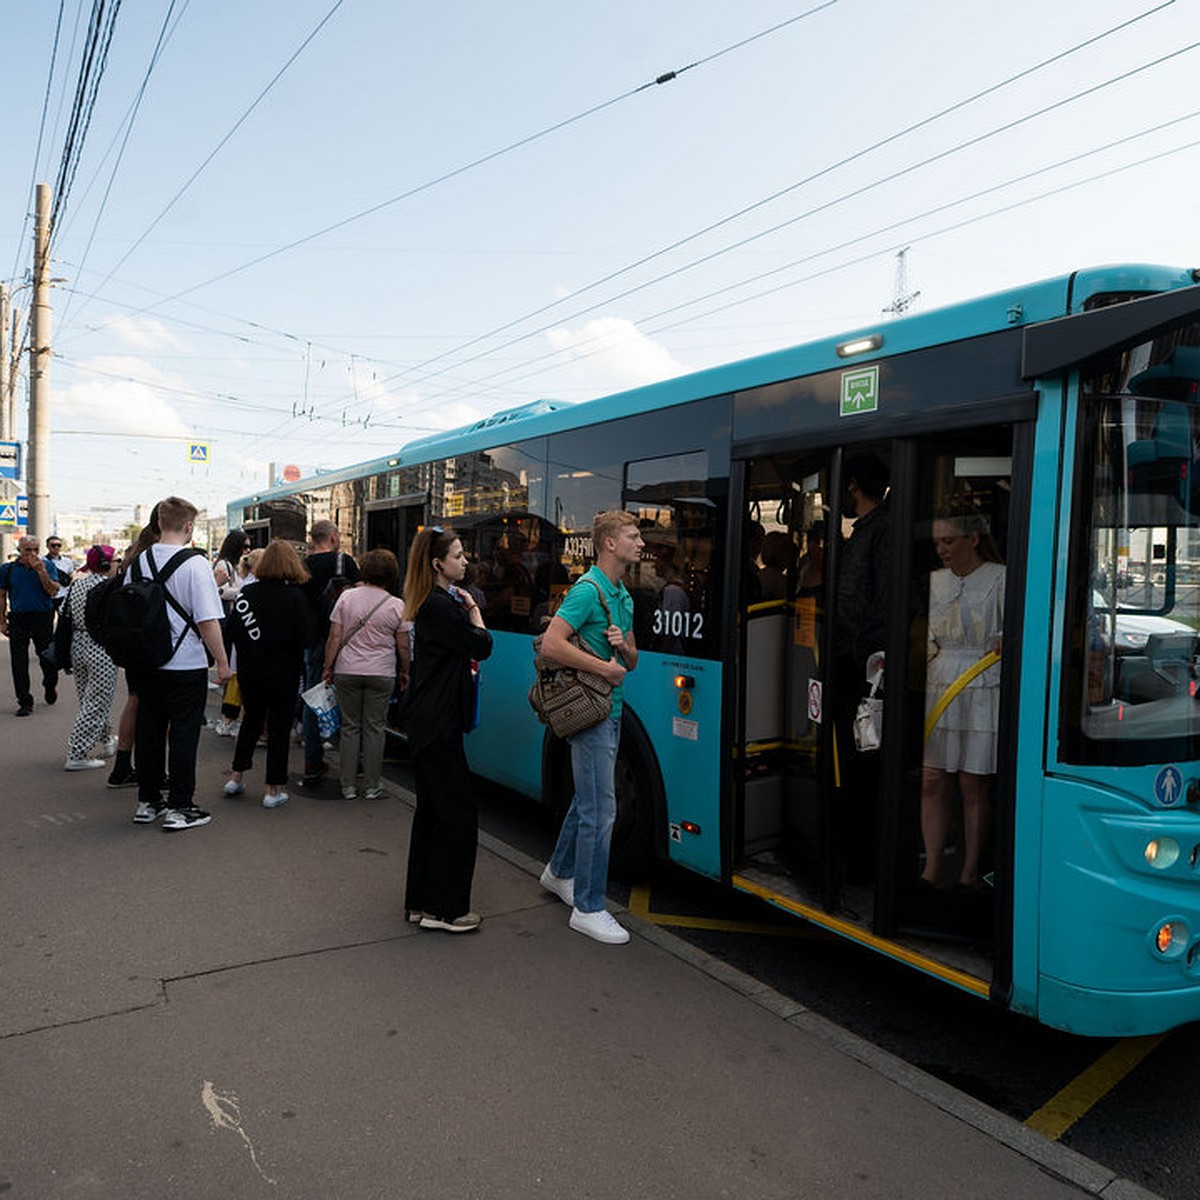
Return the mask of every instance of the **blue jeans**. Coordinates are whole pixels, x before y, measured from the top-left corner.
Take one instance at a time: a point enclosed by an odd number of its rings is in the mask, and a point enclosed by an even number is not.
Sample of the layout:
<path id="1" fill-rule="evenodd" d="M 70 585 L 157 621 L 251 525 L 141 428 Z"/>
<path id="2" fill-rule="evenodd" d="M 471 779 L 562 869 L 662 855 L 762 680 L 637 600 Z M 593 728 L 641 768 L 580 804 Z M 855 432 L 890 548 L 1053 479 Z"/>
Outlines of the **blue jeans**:
<path id="1" fill-rule="evenodd" d="M 609 718 L 569 739 L 575 794 L 562 826 L 550 863 L 550 872 L 561 879 L 574 879 L 574 907 L 582 913 L 598 912 L 605 908 L 606 891 L 611 837 L 616 814 L 615 769 L 619 737 L 619 721 Z"/>

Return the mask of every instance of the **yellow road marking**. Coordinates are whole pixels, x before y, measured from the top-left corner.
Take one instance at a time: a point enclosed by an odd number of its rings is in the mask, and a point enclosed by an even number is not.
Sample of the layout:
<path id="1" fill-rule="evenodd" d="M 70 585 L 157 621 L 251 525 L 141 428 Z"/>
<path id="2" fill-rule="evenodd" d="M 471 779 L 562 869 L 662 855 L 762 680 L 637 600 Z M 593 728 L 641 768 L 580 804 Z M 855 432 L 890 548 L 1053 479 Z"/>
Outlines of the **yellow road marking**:
<path id="1" fill-rule="evenodd" d="M 683 928 L 764 935 L 788 938 L 810 938 L 821 935 L 818 931 L 798 927 L 690 916 L 652 912 L 650 908 L 650 888 L 646 885 L 637 885 L 631 889 L 628 909 L 636 916 L 653 924 Z"/>
<path id="2" fill-rule="evenodd" d="M 1123 1039 L 1112 1047 L 1093 1064 L 1067 1085 L 1025 1121 L 1025 1125 L 1053 1140 L 1057 1140 L 1105 1096 L 1138 1065 L 1166 1038 L 1167 1033 Z"/>

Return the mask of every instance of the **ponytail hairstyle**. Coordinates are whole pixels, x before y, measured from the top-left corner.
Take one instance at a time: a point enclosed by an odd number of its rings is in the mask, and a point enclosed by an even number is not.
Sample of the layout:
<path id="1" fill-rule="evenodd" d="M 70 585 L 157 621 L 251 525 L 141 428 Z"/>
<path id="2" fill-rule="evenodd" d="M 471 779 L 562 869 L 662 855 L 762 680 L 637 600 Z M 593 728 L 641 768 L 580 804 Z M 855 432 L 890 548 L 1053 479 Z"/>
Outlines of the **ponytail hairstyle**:
<path id="1" fill-rule="evenodd" d="M 459 536 L 452 528 L 434 525 L 423 527 L 417 534 L 410 548 L 404 586 L 405 615 L 407 620 L 415 620 L 419 609 L 428 598 L 435 585 L 434 561 L 443 559 Z"/>

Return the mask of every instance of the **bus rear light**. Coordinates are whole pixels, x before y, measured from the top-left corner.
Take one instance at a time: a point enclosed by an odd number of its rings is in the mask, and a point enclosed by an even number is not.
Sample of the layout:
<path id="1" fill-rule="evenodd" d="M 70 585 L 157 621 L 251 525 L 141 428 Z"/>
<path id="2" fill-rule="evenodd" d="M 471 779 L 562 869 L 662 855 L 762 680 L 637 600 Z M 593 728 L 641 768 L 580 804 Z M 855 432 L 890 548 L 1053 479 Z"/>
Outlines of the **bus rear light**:
<path id="1" fill-rule="evenodd" d="M 1183 951 L 1189 940 L 1190 932 L 1186 924 L 1181 920 L 1172 918 L 1161 923 L 1154 932 L 1153 937 L 1154 948 L 1162 957 L 1178 957 Z"/>
<path id="2" fill-rule="evenodd" d="M 1144 854 L 1146 862 L 1154 869 L 1165 870 L 1174 865 L 1180 857 L 1180 846 L 1174 839 L 1167 837 L 1161 837 L 1150 841 L 1145 848 Z"/>
<path id="3" fill-rule="evenodd" d="M 694 835 L 700 835 L 701 831 L 700 825 L 689 821 L 680 821 L 680 828 L 682 832 Z"/>

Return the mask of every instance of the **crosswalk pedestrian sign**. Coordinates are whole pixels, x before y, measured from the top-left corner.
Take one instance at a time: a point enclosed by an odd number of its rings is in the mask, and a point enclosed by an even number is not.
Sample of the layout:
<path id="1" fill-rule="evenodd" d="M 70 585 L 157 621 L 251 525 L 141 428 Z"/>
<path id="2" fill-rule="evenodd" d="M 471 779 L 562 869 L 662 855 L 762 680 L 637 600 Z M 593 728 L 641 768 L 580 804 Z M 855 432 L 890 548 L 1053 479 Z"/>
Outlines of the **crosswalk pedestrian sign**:
<path id="1" fill-rule="evenodd" d="M 209 444 L 205 442 L 195 442 L 189 443 L 188 450 L 188 461 L 194 464 L 207 464 L 209 461 Z"/>
<path id="2" fill-rule="evenodd" d="M 15 500 L 7 500 L 0 503 L 0 530 L 24 532 L 28 527 L 28 504 L 26 496 L 17 496 Z"/>

